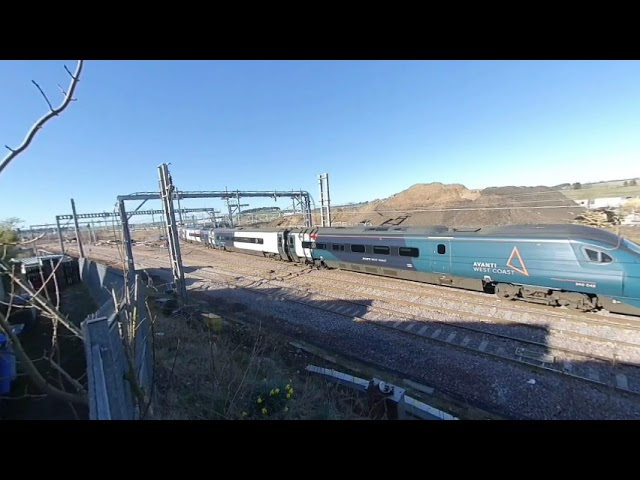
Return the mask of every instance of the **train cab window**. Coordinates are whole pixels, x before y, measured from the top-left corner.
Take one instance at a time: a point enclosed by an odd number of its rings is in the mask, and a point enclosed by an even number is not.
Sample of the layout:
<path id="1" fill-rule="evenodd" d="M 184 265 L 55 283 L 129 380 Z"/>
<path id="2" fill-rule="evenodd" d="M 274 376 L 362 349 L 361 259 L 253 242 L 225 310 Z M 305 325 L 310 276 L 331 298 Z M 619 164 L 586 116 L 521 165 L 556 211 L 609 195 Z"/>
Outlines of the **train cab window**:
<path id="1" fill-rule="evenodd" d="M 438 244 L 437 249 L 437 253 L 441 255 L 444 255 L 446 252 L 446 246 L 443 244 Z"/>
<path id="2" fill-rule="evenodd" d="M 303 241 L 302 244 L 302 248 L 312 248 L 312 242 L 307 241 Z"/>
<path id="3" fill-rule="evenodd" d="M 613 262 L 613 258 L 609 255 L 603 252 L 594 250 L 587 248 L 583 248 L 583 252 L 585 253 L 587 257 L 590 262 L 599 263 L 609 263 Z"/>
<path id="4" fill-rule="evenodd" d="M 363 245 L 351 245 L 351 252 L 356 253 L 364 253 L 365 251 L 365 246 Z"/>
<path id="5" fill-rule="evenodd" d="M 373 252 L 374 254 L 389 255 L 390 253 L 390 248 L 386 246 L 373 246 Z"/>
<path id="6" fill-rule="evenodd" d="M 594 262 L 598 262 L 598 252 L 590 249 L 584 249 L 585 252 L 589 260 Z"/>
<path id="7" fill-rule="evenodd" d="M 419 257 L 419 249 L 412 247 L 400 247 L 399 250 L 399 255 L 402 256 L 408 257 L 412 257 L 416 258 Z"/>
<path id="8" fill-rule="evenodd" d="M 344 245 L 340 244 L 332 244 L 332 250 L 335 251 L 343 251 L 345 250 Z"/>

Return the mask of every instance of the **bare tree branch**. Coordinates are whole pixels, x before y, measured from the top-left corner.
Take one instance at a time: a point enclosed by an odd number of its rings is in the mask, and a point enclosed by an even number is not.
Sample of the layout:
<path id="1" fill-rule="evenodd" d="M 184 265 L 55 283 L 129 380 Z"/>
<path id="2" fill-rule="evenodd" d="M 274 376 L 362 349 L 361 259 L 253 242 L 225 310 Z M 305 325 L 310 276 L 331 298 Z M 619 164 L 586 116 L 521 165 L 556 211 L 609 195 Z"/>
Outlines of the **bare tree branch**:
<path id="1" fill-rule="evenodd" d="M 76 336 L 81 339 L 83 338 L 82 333 L 75 325 L 67 320 L 61 313 L 57 311 L 53 305 L 41 296 L 36 293 L 33 288 L 32 288 L 16 276 L 12 276 L 12 280 L 26 292 L 30 295 L 33 302 L 38 304 L 37 306 L 41 307 L 44 311 L 56 319 Z M 10 276 L 11 274 L 2 262 L 0 263 L 0 268 L 5 270 Z"/>
<path id="2" fill-rule="evenodd" d="M 43 284 L 37 291 L 15 275 L 15 266 L 10 267 L 0 260 L 0 272 L 6 272 L 11 280 L 11 292 L 6 316 L 0 312 L 0 330 L 6 334 L 17 358 L 33 382 L 42 392 L 55 398 L 69 403 L 77 419 L 78 416 L 72 404 L 88 404 L 86 392 L 80 383 L 69 375 L 60 365 L 60 346 L 58 342 L 58 324 L 62 324 L 76 336 L 82 339 L 82 334 L 78 328 L 59 312 L 60 296 L 56 273 L 62 262 L 58 263 L 46 280 L 40 266 L 40 274 Z M 54 386 L 45 379 L 23 348 L 19 338 L 13 331 L 8 319 L 11 314 L 11 310 L 15 294 L 15 285 L 19 286 L 27 293 L 31 295 L 31 304 L 52 320 L 54 333 L 52 340 L 52 351 L 48 361 L 58 373 L 60 388 Z M 65 64 L 64 68 L 71 78 L 67 92 L 59 85 L 64 97 L 59 106 L 55 109 L 41 86 L 34 79 L 32 82 L 44 98 L 49 108 L 48 112 L 36 121 L 27 133 L 22 143 L 16 149 L 5 145 L 9 153 L 0 163 L 0 174 L 21 153 L 29 147 L 38 131 L 51 119 L 63 112 L 74 99 L 73 96 L 82 72 L 84 61 L 80 59 L 77 64 L 75 73 L 71 73 Z M 44 237 L 46 232 L 38 237 L 28 241 L 0 244 L 2 252 L 2 261 L 6 256 L 8 247 L 33 243 Z M 56 306 L 52 305 L 51 301 L 40 295 L 44 288 L 46 297 L 50 295 L 46 288 L 53 277 L 56 293 Z M 79 393 L 77 394 L 66 392 L 62 379 L 64 377 Z M 53 353 L 57 353 L 57 362 L 53 360 Z"/>
<path id="3" fill-rule="evenodd" d="M 11 332 L 11 336 L 8 332 L 11 328 L 8 320 L 10 317 L 13 304 L 13 299 L 15 296 L 15 282 L 11 280 L 11 289 L 7 311 L 5 316 L 6 322 L 2 322 L 0 318 L 0 330 L 5 331 L 10 338 L 11 344 L 15 352 L 25 352 L 18 337 Z M 24 357 L 19 360 L 26 365 L 27 373 L 37 385 L 42 389 L 42 380 L 55 390 L 39 373 L 35 364 L 35 360 L 30 359 L 25 353 Z M 48 360 L 54 368 L 74 386 L 79 393 L 86 394 L 86 392 L 80 383 L 75 380 L 55 362 L 54 362 L 51 356 Z M 11 279 L 15 278 L 15 266 L 12 266 Z M 54 325 L 54 330 L 57 331 L 57 319 L 53 319 Z M 58 296 L 56 277 L 53 275 L 54 282 L 56 283 L 56 292 Z M 57 334 L 52 341 L 56 349 L 55 342 L 57 340 Z M 66 398 L 66 401 L 71 402 L 71 398 Z M 57 395 L 57 392 L 53 392 L 53 395 Z M 51 275 L 47 281 L 51 280 Z M 60 261 L 56 267 L 61 264 Z M 59 354 L 59 347 L 57 351 Z"/>
<path id="4" fill-rule="evenodd" d="M 64 67 L 71 77 L 71 79 L 67 94 L 65 94 L 63 101 L 57 108 L 52 109 L 46 114 L 39 119 L 35 123 L 28 132 L 21 145 L 14 149 L 6 146 L 10 153 L 0 163 L 0 175 L 13 159 L 14 159 L 30 145 L 37 132 L 52 118 L 57 116 L 65 110 L 73 99 L 73 95 L 80 78 L 84 62 L 84 60 L 79 60 L 74 74 L 72 74 L 66 66 Z"/>
<path id="5" fill-rule="evenodd" d="M 52 367 L 60 373 L 79 393 L 86 394 L 86 391 L 82 385 L 76 380 L 72 377 L 56 362 L 50 358 L 49 361 Z"/>
<path id="6" fill-rule="evenodd" d="M 35 85 L 42 95 L 47 103 L 49 107 L 50 111 L 52 111 L 54 110 L 52 105 L 45 93 L 39 85 L 38 83 L 33 80 L 32 79 L 32 83 Z"/>
<path id="7" fill-rule="evenodd" d="M 7 246 L 11 246 L 24 245 L 36 242 L 41 239 L 46 235 L 46 232 L 41 235 L 40 236 L 30 240 L 26 240 L 21 242 L 8 242 L 0 243 L 0 245 Z"/>
<path id="8" fill-rule="evenodd" d="M 0 312 L 0 327 L 9 338 L 14 351 L 17 357 L 33 381 L 40 390 L 60 400 L 75 403 L 86 405 L 88 404 L 86 395 L 78 394 L 72 394 L 56 388 L 49 384 L 46 380 L 40 373 L 24 350 L 18 338 L 12 330 L 10 325 L 4 315 Z"/>

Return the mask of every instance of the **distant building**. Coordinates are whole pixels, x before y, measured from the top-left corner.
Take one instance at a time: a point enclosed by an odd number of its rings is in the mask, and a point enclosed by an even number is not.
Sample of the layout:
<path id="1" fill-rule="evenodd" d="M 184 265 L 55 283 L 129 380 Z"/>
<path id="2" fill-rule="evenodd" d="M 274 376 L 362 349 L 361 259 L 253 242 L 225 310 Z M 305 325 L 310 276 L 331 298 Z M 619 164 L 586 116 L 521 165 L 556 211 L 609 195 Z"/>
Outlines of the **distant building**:
<path id="1" fill-rule="evenodd" d="M 612 209 L 619 208 L 625 203 L 629 200 L 639 197 L 629 196 L 623 197 L 604 197 L 593 199 L 587 199 L 575 200 L 576 203 L 585 208 L 589 209 L 610 208 Z"/>
<path id="2" fill-rule="evenodd" d="M 627 215 L 621 220 L 621 224 L 624 225 L 635 225 L 640 226 L 640 213 L 634 213 Z"/>

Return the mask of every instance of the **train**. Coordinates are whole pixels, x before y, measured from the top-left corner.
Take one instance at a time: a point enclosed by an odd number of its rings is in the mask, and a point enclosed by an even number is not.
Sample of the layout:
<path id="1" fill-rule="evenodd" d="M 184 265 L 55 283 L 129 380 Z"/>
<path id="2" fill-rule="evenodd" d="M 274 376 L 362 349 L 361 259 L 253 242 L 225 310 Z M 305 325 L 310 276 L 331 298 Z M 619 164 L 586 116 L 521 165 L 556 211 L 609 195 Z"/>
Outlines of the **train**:
<path id="1" fill-rule="evenodd" d="M 583 311 L 603 310 L 626 315 L 640 316 L 640 245 L 604 229 L 574 224 L 546 225 L 514 225 L 471 228 L 454 228 L 446 226 L 396 226 L 261 228 L 221 228 L 201 229 L 181 227 L 178 234 L 182 242 L 199 243 L 211 248 L 247 253 L 289 262 L 296 262 L 314 267 L 345 270 L 487 293 L 506 300 L 516 300 Z"/>

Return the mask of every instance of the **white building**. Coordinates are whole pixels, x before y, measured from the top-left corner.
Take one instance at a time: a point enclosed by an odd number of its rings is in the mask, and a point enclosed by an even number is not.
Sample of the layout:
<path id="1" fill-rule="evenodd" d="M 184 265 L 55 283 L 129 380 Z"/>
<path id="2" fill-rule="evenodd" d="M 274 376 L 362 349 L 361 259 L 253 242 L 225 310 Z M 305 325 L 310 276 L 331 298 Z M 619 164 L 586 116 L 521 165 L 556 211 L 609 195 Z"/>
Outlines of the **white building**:
<path id="1" fill-rule="evenodd" d="M 625 203 L 629 200 L 639 197 L 629 196 L 623 197 L 604 197 L 593 199 L 587 199 L 575 200 L 579 205 L 588 209 L 609 208 L 619 208 Z"/>
<path id="2" fill-rule="evenodd" d="M 640 213 L 634 213 L 632 214 L 626 215 L 621 221 L 622 226 L 623 225 L 636 225 L 640 226 Z"/>

